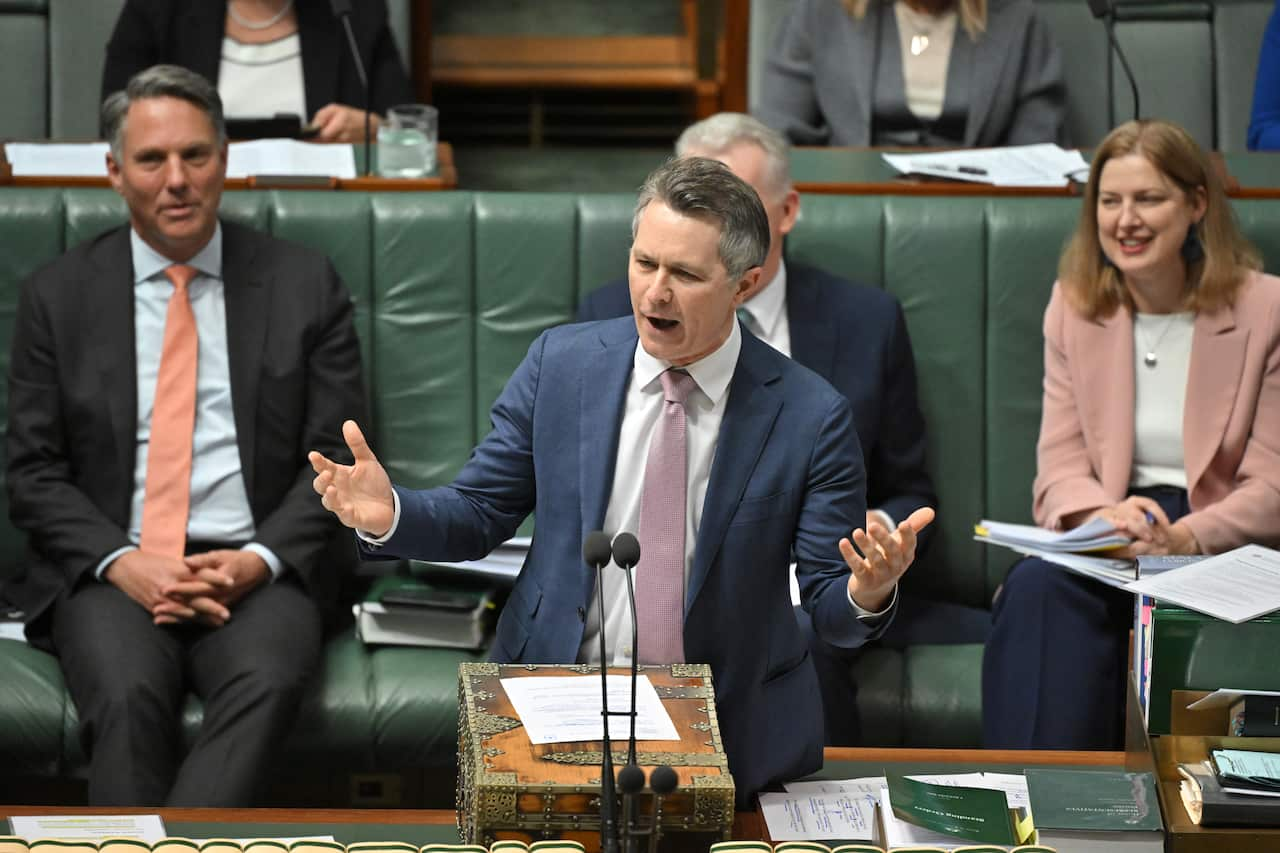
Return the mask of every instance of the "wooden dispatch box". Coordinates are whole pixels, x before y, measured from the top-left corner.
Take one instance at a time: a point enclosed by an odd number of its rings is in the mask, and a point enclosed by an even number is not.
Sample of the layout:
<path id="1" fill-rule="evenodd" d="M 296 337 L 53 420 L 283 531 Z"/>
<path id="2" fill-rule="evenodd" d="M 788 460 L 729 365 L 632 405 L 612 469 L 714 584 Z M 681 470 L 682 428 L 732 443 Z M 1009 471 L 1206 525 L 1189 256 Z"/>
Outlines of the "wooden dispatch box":
<path id="1" fill-rule="evenodd" d="M 459 666 L 459 764 L 457 814 L 459 831 L 466 843 L 486 844 L 508 838 L 534 841 L 546 838 L 567 838 L 581 841 L 590 851 L 598 848 L 602 748 L 599 741 L 532 745 L 503 688 L 500 679 L 516 677 L 593 676 L 599 684 L 599 667 L 578 665 L 539 665 L 463 663 Z M 636 800 L 646 826 L 656 806 L 665 849 L 697 846 L 704 851 L 710 842 L 730 839 L 734 813 L 734 787 L 719 731 L 710 668 L 705 663 L 639 667 L 654 686 L 681 738 L 678 745 L 671 741 L 637 741 L 637 760 L 648 776 L 655 765 L 668 765 L 676 771 L 680 787 L 657 803 L 648 788 Z M 612 741 L 615 772 L 626 764 L 626 737 Z M 616 717 L 612 732 L 626 724 L 626 717 Z M 609 674 L 629 675 L 630 669 L 614 667 Z"/>

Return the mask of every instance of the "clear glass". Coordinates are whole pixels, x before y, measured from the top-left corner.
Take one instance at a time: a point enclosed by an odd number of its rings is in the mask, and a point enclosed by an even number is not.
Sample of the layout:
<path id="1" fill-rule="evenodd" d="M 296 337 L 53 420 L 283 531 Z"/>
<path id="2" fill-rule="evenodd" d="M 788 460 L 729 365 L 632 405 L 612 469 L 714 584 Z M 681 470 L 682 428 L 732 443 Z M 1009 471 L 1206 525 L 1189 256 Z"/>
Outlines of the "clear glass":
<path id="1" fill-rule="evenodd" d="M 398 178 L 420 178 L 435 171 L 438 128 L 438 112 L 434 106 L 414 104 L 392 106 L 378 129 L 377 138 L 378 174 L 383 177 Z"/>

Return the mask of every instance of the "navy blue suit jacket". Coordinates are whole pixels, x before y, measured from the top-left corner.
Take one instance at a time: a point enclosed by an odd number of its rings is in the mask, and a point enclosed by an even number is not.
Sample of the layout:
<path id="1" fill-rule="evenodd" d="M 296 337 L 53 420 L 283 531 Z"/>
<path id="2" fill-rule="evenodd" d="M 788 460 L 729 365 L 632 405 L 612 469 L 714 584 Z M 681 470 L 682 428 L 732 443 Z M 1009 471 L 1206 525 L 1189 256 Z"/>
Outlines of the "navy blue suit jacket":
<path id="1" fill-rule="evenodd" d="M 853 283 L 819 269 L 788 261 L 786 302 L 793 358 L 828 381 L 850 401 L 867 472 L 869 506 L 882 509 L 899 522 L 921 507 L 938 505 L 933 487 L 925 466 L 926 446 L 924 421 L 918 403 L 913 354 L 901 307 L 892 295 L 872 287 Z M 621 280 L 606 284 L 584 297 L 579 307 L 578 320 L 595 320 L 632 314 L 627 281 Z M 922 533 L 919 544 L 922 551 L 933 531 L 931 526 Z"/>
<path id="2" fill-rule="evenodd" d="M 818 376 L 745 334 L 718 439 L 686 591 L 685 660 L 712 665 L 723 740 L 741 803 L 767 783 L 811 773 L 822 764 L 823 724 L 818 683 L 788 595 L 788 567 L 794 551 L 803 601 L 818 632 L 831 644 L 854 648 L 875 633 L 855 616 L 847 597 L 848 570 L 836 545 L 865 516 L 864 475 L 849 403 Z M 451 485 L 424 491 L 397 490 L 402 505 L 399 526 L 379 554 L 439 560 L 475 559 L 511 536 L 530 511 L 536 519 L 533 546 L 499 621 L 492 655 L 500 662 L 562 663 L 576 660 L 593 591 L 593 574 L 582 564 L 581 545 L 586 532 L 602 528 L 617 454 L 644 450 L 618 447 L 620 423 L 638 339 L 630 318 L 552 328 L 536 340 L 491 410 L 493 428 Z"/>

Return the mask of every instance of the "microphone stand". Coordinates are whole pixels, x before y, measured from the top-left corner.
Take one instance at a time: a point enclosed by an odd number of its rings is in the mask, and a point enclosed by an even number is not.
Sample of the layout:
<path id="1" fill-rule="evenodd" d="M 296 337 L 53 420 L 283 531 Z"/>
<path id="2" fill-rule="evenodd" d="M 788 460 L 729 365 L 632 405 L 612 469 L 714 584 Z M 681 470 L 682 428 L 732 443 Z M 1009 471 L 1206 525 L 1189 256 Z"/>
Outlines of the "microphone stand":
<path id="1" fill-rule="evenodd" d="M 366 73 L 350 19 L 352 11 L 350 0 L 330 0 L 334 14 L 342 22 L 358 78 L 361 82 L 365 98 L 364 111 L 364 176 L 371 176 L 371 108 L 372 94 L 370 80 Z"/>
<path id="2" fill-rule="evenodd" d="M 628 743 L 627 763 L 619 777 L 623 800 L 623 853 L 638 853 L 640 839 L 652 831 L 638 829 L 635 797 L 644 787 L 645 778 L 636 761 L 636 725 L 637 721 L 636 700 L 638 673 L 638 621 L 632 570 L 640 559 L 640 546 L 634 534 L 623 532 L 614 539 L 612 545 L 613 561 L 622 569 L 626 579 L 631 618 L 632 640 L 630 695 L 630 729 Z"/>
<path id="3" fill-rule="evenodd" d="M 599 641 L 603 735 L 602 742 L 600 817 L 601 821 L 600 836 L 601 853 L 618 853 L 619 836 L 615 781 L 611 739 L 609 732 L 609 719 L 611 715 L 608 704 L 608 659 L 603 592 L 603 571 L 612 558 L 609 536 L 600 531 L 594 531 L 587 536 L 583 546 L 584 559 L 596 572 L 596 598 L 598 603 L 599 625 Z"/>

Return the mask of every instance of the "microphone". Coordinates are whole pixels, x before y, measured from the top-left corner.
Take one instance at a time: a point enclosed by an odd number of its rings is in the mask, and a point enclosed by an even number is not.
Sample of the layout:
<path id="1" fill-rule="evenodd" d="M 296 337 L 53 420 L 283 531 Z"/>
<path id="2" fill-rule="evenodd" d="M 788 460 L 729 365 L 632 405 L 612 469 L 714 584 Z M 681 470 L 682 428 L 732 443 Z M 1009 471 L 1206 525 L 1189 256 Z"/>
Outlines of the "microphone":
<path id="1" fill-rule="evenodd" d="M 601 531 L 593 531 L 586 536 L 582 547 L 583 560 L 596 572 L 596 592 L 599 614 L 599 635 L 603 728 L 601 774 L 600 816 L 601 820 L 600 839 L 601 853 L 618 853 L 618 833 L 612 748 L 609 732 L 608 684 L 607 679 L 607 651 L 603 591 L 603 570 L 612 558 L 611 540 L 607 534 Z"/>
<path id="2" fill-rule="evenodd" d="M 361 58 L 351 22 L 352 6 L 350 0 L 330 0 L 331 9 L 335 17 L 340 20 L 345 31 L 350 52 L 353 59 L 357 75 L 364 91 L 365 98 L 364 109 L 365 113 L 364 126 L 364 175 L 371 176 L 371 89 L 369 80 Z"/>
<path id="3" fill-rule="evenodd" d="M 1114 33 L 1115 11 L 1114 0 L 1086 0 L 1093 16 L 1104 21 L 1105 28 L 1112 51 L 1118 57 L 1130 85 L 1134 104 L 1134 121 L 1138 120 L 1141 114 L 1138 88 L 1135 77 Z M 1108 66 L 1108 123 L 1112 126 L 1116 124 L 1115 111 L 1114 83 L 1112 78 L 1110 56 Z"/>
<path id="4" fill-rule="evenodd" d="M 628 741 L 627 763 L 619 774 L 618 780 L 623 799 L 624 853 L 637 853 L 640 835 L 636 825 L 635 796 L 644 786 L 644 773 L 636 763 L 636 697 L 638 674 L 638 644 L 637 615 L 633 580 L 631 570 L 640 560 L 640 548 L 637 538 L 629 532 L 621 532 L 612 540 L 611 555 L 614 563 L 622 569 L 626 577 L 632 627 L 632 646 L 630 692 L 630 727 Z"/>

